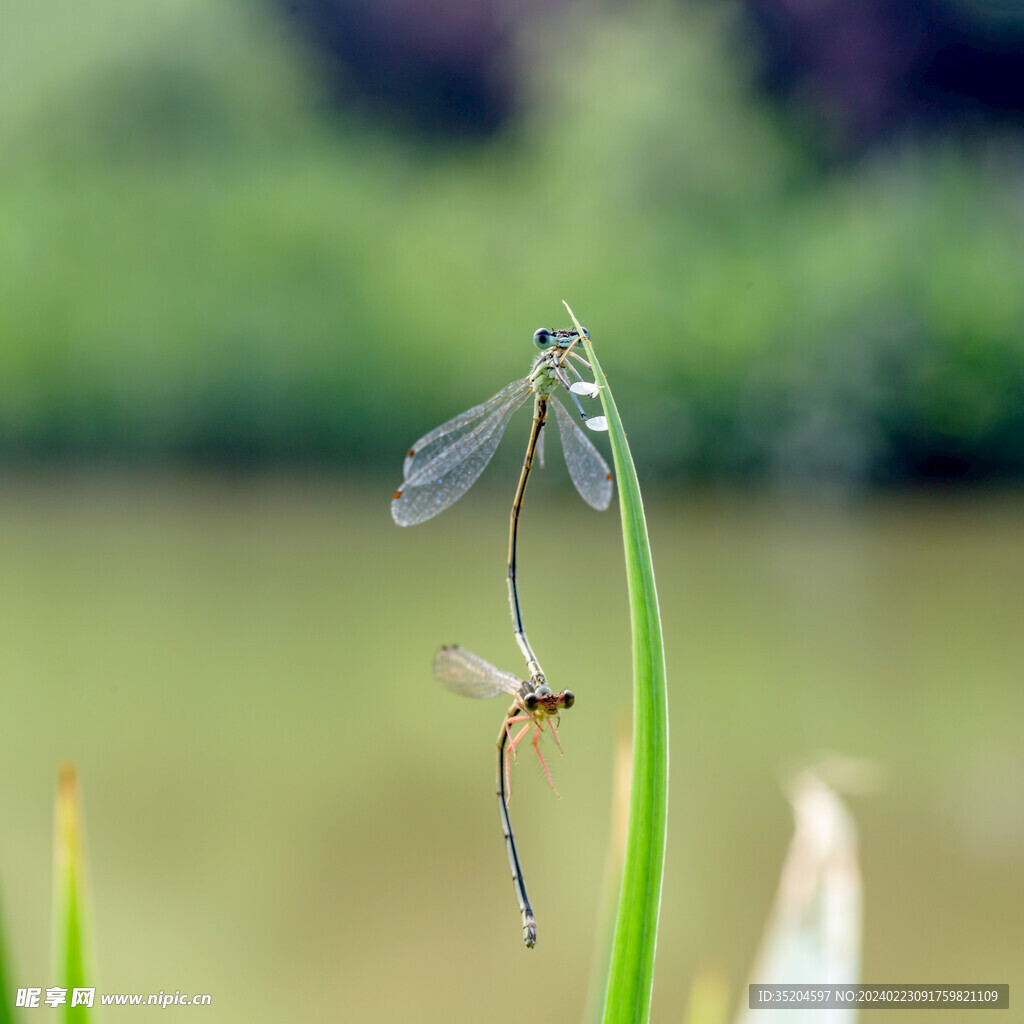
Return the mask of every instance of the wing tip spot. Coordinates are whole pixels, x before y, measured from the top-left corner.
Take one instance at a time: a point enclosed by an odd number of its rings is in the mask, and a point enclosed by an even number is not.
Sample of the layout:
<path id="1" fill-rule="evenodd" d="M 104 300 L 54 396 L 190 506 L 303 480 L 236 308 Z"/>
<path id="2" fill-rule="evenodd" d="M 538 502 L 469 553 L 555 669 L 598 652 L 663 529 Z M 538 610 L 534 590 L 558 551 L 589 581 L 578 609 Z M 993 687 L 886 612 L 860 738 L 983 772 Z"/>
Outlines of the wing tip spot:
<path id="1" fill-rule="evenodd" d="M 415 455 L 416 451 L 414 448 L 410 448 L 407 453 L 407 458 L 411 458 Z"/>
<path id="2" fill-rule="evenodd" d="M 394 494 L 392 500 L 397 500 L 405 493 L 401 490 L 397 490 Z"/>
<path id="3" fill-rule="evenodd" d="M 606 478 L 609 482 L 610 481 L 614 478 L 610 472 L 606 474 Z"/>

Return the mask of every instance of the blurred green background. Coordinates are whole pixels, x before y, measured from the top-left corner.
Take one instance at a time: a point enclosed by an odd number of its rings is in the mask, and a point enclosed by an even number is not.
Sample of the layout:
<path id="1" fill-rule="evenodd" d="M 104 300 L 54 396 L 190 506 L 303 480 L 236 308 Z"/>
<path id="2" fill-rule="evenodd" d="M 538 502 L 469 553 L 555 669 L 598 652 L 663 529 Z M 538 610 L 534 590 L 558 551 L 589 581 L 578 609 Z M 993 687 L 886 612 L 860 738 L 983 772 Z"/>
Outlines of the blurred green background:
<path id="1" fill-rule="evenodd" d="M 395 528 L 386 508 L 410 441 L 525 372 L 536 326 L 564 326 L 563 297 L 590 328 L 616 392 L 645 490 L 669 647 L 672 803 L 654 1018 L 681 1020 L 694 972 L 711 965 L 744 984 L 792 826 L 777 783 L 784 768 L 822 748 L 877 759 L 887 778 L 879 793 L 855 800 L 866 892 L 864 980 L 1024 983 L 1024 777 L 1021 594 L 1024 566 L 1023 144 L 1012 105 L 942 103 L 911 89 L 876 110 L 811 72 L 782 74 L 768 4 L 450 5 L 417 22 L 417 4 L 384 4 L 386 32 L 357 4 L 272 4 L 38 0 L 0 14 L 0 653 L 0 888 L 16 986 L 48 985 L 51 804 L 58 762 L 74 758 L 82 779 L 95 895 L 100 989 L 211 992 L 213 1021 L 578 1019 L 587 981 L 608 832 L 613 730 L 629 707 L 629 634 L 616 512 L 591 514 L 572 492 L 556 454 L 530 489 L 520 558 L 525 620 L 549 675 L 579 698 L 563 725 L 555 801 L 528 758 L 517 769 L 512 809 L 541 932 L 536 952 L 523 951 L 494 804 L 492 750 L 502 708 L 458 700 L 435 688 L 428 666 L 438 644 L 456 641 L 517 672 L 504 586 L 507 509 L 526 424 L 513 424 L 494 467 L 460 505 L 416 531 Z M 1018 4 L 933 3 L 1001 40 L 1001 60 L 1023 39 Z M 840 18 L 806 53 L 855 35 Z"/>

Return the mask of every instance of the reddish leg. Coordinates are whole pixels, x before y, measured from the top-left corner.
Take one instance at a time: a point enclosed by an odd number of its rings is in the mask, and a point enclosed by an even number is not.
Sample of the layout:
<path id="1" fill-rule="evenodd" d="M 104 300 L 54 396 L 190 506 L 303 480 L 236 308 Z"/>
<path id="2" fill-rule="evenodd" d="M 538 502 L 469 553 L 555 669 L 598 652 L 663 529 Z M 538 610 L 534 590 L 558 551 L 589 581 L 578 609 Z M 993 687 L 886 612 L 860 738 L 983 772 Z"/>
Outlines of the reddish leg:
<path id="1" fill-rule="evenodd" d="M 510 770 L 510 756 L 514 757 L 515 753 L 515 747 L 532 725 L 532 719 L 526 717 L 527 722 L 514 738 L 511 738 L 511 730 L 509 730 L 509 742 L 506 750 L 505 761 L 506 806 L 511 795 Z M 523 721 L 524 717 L 514 717 L 506 720 L 506 729 L 511 722 Z"/>
<path id="2" fill-rule="evenodd" d="M 532 744 L 539 759 L 546 778 L 550 787 L 556 796 L 556 798 L 560 798 L 556 788 L 554 786 L 547 766 L 544 757 L 539 749 L 538 744 L 541 734 L 541 727 L 537 726 L 535 735 L 533 739 Z"/>
<path id="3" fill-rule="evenodd" d="M 561 755 L 564 756 L 564 752 L 561 747 L 555 725 L 557 719 L 548 719 L 548 723 L 554 738 L 557 747 Z"/>
<path id="4" fill-rule="evenodd" d="M 512 756 L 513 761 L 517 764 L 517 757 L 515 747 L 525 731 L 525 727 L 514 740 L 512 737 L 511 724 L 517 722 L 533 722 L 532 716 L 526 714 L 521 715 L 511 716 L 506 718 L 505 725 L 508 742 L 508 751 Z"/>

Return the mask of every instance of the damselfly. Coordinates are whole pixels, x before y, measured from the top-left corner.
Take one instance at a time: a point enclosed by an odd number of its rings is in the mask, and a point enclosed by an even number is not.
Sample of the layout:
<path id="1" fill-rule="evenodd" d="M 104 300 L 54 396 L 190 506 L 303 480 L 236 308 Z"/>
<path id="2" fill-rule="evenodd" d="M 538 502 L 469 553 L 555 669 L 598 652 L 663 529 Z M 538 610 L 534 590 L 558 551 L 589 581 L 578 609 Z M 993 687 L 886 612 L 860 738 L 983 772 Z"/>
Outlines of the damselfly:
<path id="1" fill-rule="evenodd" d="M 528 897 L 508 810 L 510 771 L 509 759 L 515 756 L 515 748 L 531 728 L 535 730 L 532 742 L 549 785 L 554 789 L 550 774 L 538 744 L 544 725 L 549 727 L 560 750 L 556 728 L 561 708 L 572 708 L 575 699 L 572 691 L 566 690 L 556 694 L 545 684 L 535 685 L 500 670 L 476 655 L 458 646 L 445 646 L 435 655 L 434 670 L 436 678 L 457 693 L 474 698 L 490 698 L 504 692 L 515 697 L 505 716 L 497 740 L 496 794 L 498 798 L 501 822 L 517 897 L 522 917 L 523 937 L 527 947 L 532 948 L 536 941 L 536 919 Z"/>
<path id="2" fill-rule="evenodd" d="M 593 430 L 607 430 L 605 417 L 587 417 L 576 395 L 596 396 L 596 386 L 584 381 L 569 360 L 570 356 L 589 369 L 589 363 L 572 351 L 579 339 L 578 331 L 541 329 L 534 333 L 534 342 L 541 350 L 527 377 L 509 384 L 487 401 L 464 412 L 424 435 L 408 450 L 403 469 L 404 481 L 392 498 L 392 515 L 397 524 L 407 527 L 430 519 L 458 500 L 480 476 L 494 454 L 511 416 L 533 395 L 534 415 L 522 469 L 511 511 L 508 556 L 508 590 L 516 637 L 534 686 L 544 685 L 544 675 L 526 636 L 520 606 L 517 583 L 517 529 L 523 500 L 535 454 L 543 465 L 543 431 L 549 406 L 553 407 L 560 428 L 562 447 L 569 474 L 578 492 L 590 506 L 600 511 L 609 507 L 612 491 L 612 475 L 607 463 L 561 403 L 550 398 L 560 385 L 571 397 L 585 423 Z"/>

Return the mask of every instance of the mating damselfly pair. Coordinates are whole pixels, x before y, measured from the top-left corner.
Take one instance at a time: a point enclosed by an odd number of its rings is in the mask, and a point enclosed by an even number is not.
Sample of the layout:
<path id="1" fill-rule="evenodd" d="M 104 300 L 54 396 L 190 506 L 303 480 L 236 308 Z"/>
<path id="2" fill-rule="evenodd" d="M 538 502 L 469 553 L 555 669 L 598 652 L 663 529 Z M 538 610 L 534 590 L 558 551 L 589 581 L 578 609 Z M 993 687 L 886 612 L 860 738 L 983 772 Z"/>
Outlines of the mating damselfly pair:
<path id="1" fill-rule="evenodd" d="M 534 729 L 533 745 L 550 786 L 555 790 L 538 742 L 546 724 L 561 751 L 555 726 L 561 709 L 571 707 L 575 699 L 571 690 L 553 692 L 526 635 L 519 599 L 517 576 L 518 525 L 528 480 L 536 456 L 543 467 L 543 437 L 549 409 L 554 409 L 568 472 L 577 490 L 589 506 L 602 511 L 610 505 L 613 478 L 609 466 L 564 406 L 552 396 L 560 388 L 569 395 L 581 419 L 594 432 L 608 429 L 604 417 L 588 417 L 577 396 L 597 397 L 597 385 L 584 380 L 570 359 L 590 370 L 590 364 L 573 349 L 581 341 L 578 330 L 536 330 L 533 341 L 541 351 L 527 376 L 508 385 L 485 402 L 462 413 L 421 437 L 408 451 L 403 468 L 403 482 L 392 498 L 392 516 L 403 527 L 427 521 L 454 503 L 473 485 L 491 460 L 513 414 L 533 396 L 533 418 L 522 468 L 511 509 L 507 566 L 508 591 L 516 641 L 526 662 L 528 680 L 521 680 L 458 646 L 443 647 L 434 659 L 435 677 L 457 693 L 483 699 L 505 693 L 514 696 L 498 734 L 496 791 L 511 870 L 522 917 L 524 942 L 532 948 L 536 940 L 536 921 L 529 902 L 508 811 L 509 760 L 528 731 Z"/>

